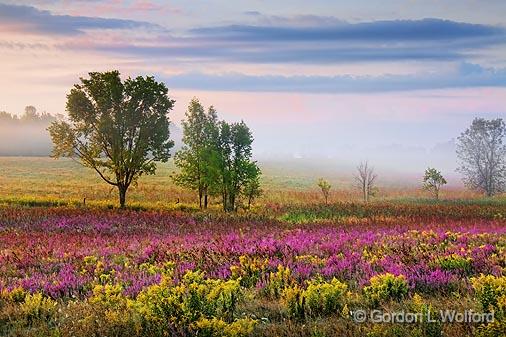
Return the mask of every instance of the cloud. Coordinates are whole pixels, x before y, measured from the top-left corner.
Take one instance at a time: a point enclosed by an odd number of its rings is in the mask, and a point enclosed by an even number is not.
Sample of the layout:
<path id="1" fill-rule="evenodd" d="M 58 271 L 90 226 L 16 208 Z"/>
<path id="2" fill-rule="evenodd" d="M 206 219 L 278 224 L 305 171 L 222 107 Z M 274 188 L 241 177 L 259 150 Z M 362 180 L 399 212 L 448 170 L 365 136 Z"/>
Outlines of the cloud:
<path id="1" fill-rule="evenodd" d="M 233 73 L 214 75 L 199 73 L 188 73 L 163 78 L 170 87 L 199 90 L 232 91 L 275 92 L 335 93 L 372 92 L 406 91 L 451 88 L 486 87 L 506 87 L 506 69 L 485 68 L 476 64 L 462 63 L 457 71 L 444 74 L 407 75 L 361 76 L 255 76 Z"/>
<path id="2" fill-rule="evenodd" d="M 321 21 L 328 23 L 326 24 L 307 26 L 294 26 L 290 27 L 271 25 L 232 25 L 191 29 L 192 33 L 198 36 L 214 39 L 234 41 L 269 42 L 304 41 L 389 41 L 403 42 L 422 41 L 433 41 L 499 37 L 505 42 L 505 28 L 486 25 L 465 23 L 438 19 L 408 20 L 376 21 L 352 24 L 340 21 L 331 17 L 323 17 Z M 303 21 L 317 22 L 318 17 L 312 16 L 302 16 L 298 17 Z M 335 24 L 329 25 L 329 21 Z"/>
<path id="3" fill-rule="evenodd" d="M 444 61 L 453 60 L 464 61 L 483 52 L 484 48 L 506 42 L 506 30 L 501 27 L 457 22 L 435 19 L 411 20 L 377 21 L 355 24 L 345 23 L 331 17 L 324 17 L 320 20 L 313 16 L 299 16 L 287 20 L 277 19 L 278 25 L 237 25 L 196 28 L 178 37 L 173 37 L 172 43 L 162 42 L 150 45 L 107 45 L 98 48 L 104 51 L 156 58 L 165 57 L 243 63 L 264 63 L 325 64 L 414 60 L 427 60 Z"/>
<path id="4" fill-rule="evenodd" d="M 92 29 L 123 29 L 146 28 L 160 28 L 159 26 L 146 22 L 130 20 L 81 16 L 61 15 L 52 14 L 50 11 L 40 10 L 34 7 L 16 5 L 0 4 L 0 27 L 3 25 L 13 25 L 24 31 L 35 33 L 61 35 L 71 35 L 82 34 L 85 30 Z"/>

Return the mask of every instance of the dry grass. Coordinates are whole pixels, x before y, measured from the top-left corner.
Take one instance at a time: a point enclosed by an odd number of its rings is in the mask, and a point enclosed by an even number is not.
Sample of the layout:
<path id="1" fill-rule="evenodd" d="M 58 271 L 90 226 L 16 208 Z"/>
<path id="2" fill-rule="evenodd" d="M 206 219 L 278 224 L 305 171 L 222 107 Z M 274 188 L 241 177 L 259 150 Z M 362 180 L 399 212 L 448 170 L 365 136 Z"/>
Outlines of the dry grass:
<path id="1" fill-rule="evenodd" d="M 115 204 L 117 199 L 117 191 L 102 181 L 91 169 L 85 168 L 71 160 L 56 160 L 45 157 L 0 157 L 0 200 L 23 200 L 81 203 L 84 198 L 90 203 L 106 203 Z M 323 202 L 323 198 L 316 185 L 317 176 L 313 176 L 315 173 L 303 168 L 286 167 L 276 166 L 271 163 L 259 163 L 263 170 L 262 187 L 265 193 L 258 201 L 258 205 L 275 204 L 310 204 Z M 170 178 L 175 169 L 172 160 L 168 163 L 159 165 L 156 175 L 141 177 L 137 186 L 133 186 L 128 193 L 129 204 L 152 205 L 163 205 L 179 203 L 193 204 L 197 202 L 196 194 L 175 185 Z M 337 173 L 330 180 L 333 186 L 329 200 L 330 203 L 342 201 L 360 201 L 360 194 L 354 189 L 352 178 Z M 382 200 L 416 198 L 428 198 L 427 193 L 421 190 L 415 183 L 406 187 L 390 186 L 380 186 L 379 193 L 376 199 Z M 477 198 L 477 194 L 458 187 L 445 188 L 440 195 L 445 199 L 464 199 Z"/>

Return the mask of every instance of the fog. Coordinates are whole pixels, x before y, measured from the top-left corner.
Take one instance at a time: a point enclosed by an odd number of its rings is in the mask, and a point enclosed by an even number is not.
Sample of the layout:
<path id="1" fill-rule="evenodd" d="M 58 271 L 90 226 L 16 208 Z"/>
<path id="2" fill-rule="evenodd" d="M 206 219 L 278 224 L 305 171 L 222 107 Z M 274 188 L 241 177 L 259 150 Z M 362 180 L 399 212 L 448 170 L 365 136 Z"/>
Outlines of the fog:
<path id="1" fill-rule="evenodd" d="M 291 136 L 284 129 L 275 134 L 260 126 L 253 123 L 252 128 L 255 137 L 254 148 L 254 157 L 263 166 L 295 172 L 295 174 L 309 179 L 313 176 L 342 177 L 352 176 L 357 164 L 366 160 L 373 166 L 387 184 L 402 185 L 418 182 L 420 176 L 427 167 L 435 167 L 442 171 L 452 185 L 460 185 L 460 176 L 456 173 L 457 161 L 455 153 L 455 140 L 450 138 L 446 141 L 427 147 L 394 143 L 388 144 L 388 130 L 384 131 L 385 137 L 378 138 L 378 142 L 361 137 L 362 142 L 357 141 L 353 144 L 347 144 L 339 139 L 339 135 L 320 134 L 302 126 L 297 130 L 297 136 Z M 0 112 L 0 156 L 50 156 L 52 145 L 47 128 L 58 116 L 44 113 L 38 113 L 34 107 L 25 107 L 25 112 L 19 115 Z M 182 132 L 178 122 L 171 124 L 171 137 L 175 143 L 173 153 L 182 146 Z M 346 135 L 347 142 L 353 139 L 352 135 Z M 381 129 L 377 133 L 381 135 Z"/>

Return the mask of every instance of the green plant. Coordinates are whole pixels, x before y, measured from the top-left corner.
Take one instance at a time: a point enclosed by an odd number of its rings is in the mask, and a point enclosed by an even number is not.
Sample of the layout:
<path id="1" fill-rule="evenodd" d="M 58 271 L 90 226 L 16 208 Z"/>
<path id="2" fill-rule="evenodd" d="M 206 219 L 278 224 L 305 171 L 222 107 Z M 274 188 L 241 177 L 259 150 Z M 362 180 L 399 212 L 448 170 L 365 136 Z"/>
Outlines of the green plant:
<path id="1" fill-rule="evenodd" d="M 287 312 L 289 316 L 297 318 L 302 318 L 306 316 L 312 317 L 329 315 L 337 313 L 344 307 L 347 290 L 347 285 L 334 278 L 329 282 L 318 279 L 308 282 L 308 287 L 304 290 L 296 286 L 284 288 L 283 297 L 283 301 Z"/>
<path id="2" fill-rule="evenodd" d="M 408 283 L 403 275 L 396 276 L 390 273 L 373 276 L 370 280 L 370 285 L 363 288 L 363 291 L 366 298 L 370 303 L 371 305 L 376 306 L 384 301 L 393 300 L 402 300 L 408 293 Z"/>
<path id="3" fill-rule="evenodd" d="M 233 280 L 205 279 L 202 272 L 187 272 L 179 284 L 174 285 L 165 276 L 160 284 L 154 285 L 141 292 L 133 304 L 145 319 L 147 324 L 151 326 L 158 326 L 162 331 L 176 327 L 195 327 L 196 322 L 205 318 L 210 320 L 216 319 L 228 324 L 234 323 L 234 315 L 238 302 L 243 296 L 239 281 Z M 213 322 L 219 324 L 217 320 Z"/>
<path id="4" fill-rule="evenodd" d="M 456 254 L 445 256 L 438 259 L 438 264 L 441 269 L 449 271 L 459 270 L 466 274 L 470 274 L 472 271 L 472 259 L 468 257 L 467 258 Z"/>
<path id="5" fill-rule="evenodd" d="M 319 279 L 308 282 L 308 286 L 304 293 L 305 301 L 307 312 L 310 316 L 329 315 L 340 311 L 344 305 L 347 289 L 347 285 L 334 278 L 329 282 L 325 282 Z"/>
<path id="6" fill-rule="evenodd" d="M 497 313 L 506 313 L 506 276 L 498 277 L 491 275 L 479 275 L 481 276 L 471 278 L 471 283 L 484 312 L 489 312 L 494 311 Z"/>
<path id="7" fill-rule="evenodd" d="M 239 256 L 239 265 L 231 266 L 232 279 L 239 280 L 241 285 L 245 287 L 250 287 L 255 286 L 263 272 L 267 266 L 268 260 L 256 257 L 246 256 Z"/>
<path id="8" fill-rule="evenodd" d="M 294 282 L 290 269 L 279 264 L 276 272 L 270 272 L 268 280 L 266 286 L 261 290 L 267 297 L 276 299 L 280 297 L 284 290 L 288 287 L 293 286 Z"/>
<path id="9" fill-rule="evenodd" d="M 49 298 L 45 297 L 40 293 L 26 295 L 25 299 L 23 303 L 21 303 L 20 308 L 25 318 L 29 324 L 38 320 L 47 321 L 53 320 L 56 312 L 57 303 L 53 300 Z"/>

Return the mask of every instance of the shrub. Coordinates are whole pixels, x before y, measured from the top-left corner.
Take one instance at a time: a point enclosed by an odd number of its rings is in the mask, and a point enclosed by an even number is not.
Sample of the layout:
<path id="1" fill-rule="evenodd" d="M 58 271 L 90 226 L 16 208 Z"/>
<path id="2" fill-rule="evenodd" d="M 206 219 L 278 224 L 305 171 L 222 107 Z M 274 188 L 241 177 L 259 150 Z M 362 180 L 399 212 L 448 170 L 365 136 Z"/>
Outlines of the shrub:
<path id="1" fill-rule="evenodd" d="M 506 319 L 502 319 L 500 320 L 496 320 L 485 325 L 481 325 L 477 330 L 476 335 L 478 337 L 502 337 L 506 336 Z"/>
<path id="2" fill-rule="evenodd" d="M 497 313 L 506 313 L 506 277 L 496 277 L 492 275 L 482 275 L 478 277 L 471 278 L 471 283 L 484 312 L 489 312 L 494 311 Z"/>
<path id="3" fill-rule="evenodd" d="M 25 301 L 25 297 L 27 296 L 27 292 L 21 287 L 15 287 L 17 288 L 13 288 L 10 292 L 7 292 L 6 297 L 12 301 L 16 303 L 21 303 Z"/>
<path id="4" fill-rule="evenodd" d="M 233 280 L 234 279 L 240 280 L 240 284 L 245 287 L 251 287 L 255 285 L 259 281 L 260 277 L 265 270 L 268 263 L 268 259 L 262 259 L 257 257 L 243 256 L 245 255 L 239 257 L 239 266 L 231 266 L 230 270 L 231 270 Z"/>
<path id="5" fill-rule="evenodd" d="M 186 273 L 178 285 L 174 285 L 164 277 L 161 283 L 149 287 L 140 293 L 134 304 L 139 312 L 145 319 L 148 326 L 157 326 L 161 330 L 168 330 L 174 327 L 195 327 L 196 322 L 205 318 L 221 320 L 227 324 L 234 324 L 234 313 L 238 302 L 243 296 L 240 285 L 238 280 L 205 279 L 203 273 L 190 271 Z M 217 320 L 213 324 L 220 324 Z"/>
<path id="6" fill-rule="evenodd" d="M 320 316 L 334 314 L 340 312 L 344 306 L 347 289 L 347 285 L 334 278 L 328 283 L 320 279 L 309 281 L 306 289 L 304 290 L 296 286 L 286 288 L 283 293 L 283 301 L 287 312 L 289 316 L 297 318 L 303 318 L 306 316 Z"/>
<path id="7" fill-rule="evenodd" d="M 494 321 L 480 326 L 477 331 L 477 336 L 484 337 L 498 337 L 506 335 L 506 276 L 498 277 L 491 275 L 480 275 L 479 277 L 471 278 L 471 282 L 476 294 L 477 298 L 480 302 L 483 312 L 494 312 Z"/>
<path id="8" fill-rule="evenodd" d="M 51 299 L 43 296 L 41 293 L 27 294 L 23 303 L 21 303 L 20 308 L 25 318 L 29 324 L 39 320 L 44 321 L 48 321 L 53 320 L 56 312 L 57 303 Z"/>
<path id="9" fill-rule="evenodd" d="M 366 298 L 370 303 L 371 305 L 376 306 L 384 301 L 393 300 L 402 300 L 408 293 L 409 288 L 406 280 L 403 275 L 396 276 L 390 273 L 373 276 L 370 280 L 370 286 L 364 287 L 363 291 Z"/>
<path id="10" fill-rule="evenodd" d="M 288 316 L 296 318 L 304 318 L 305 314 L 305 304 L 304 291 L 297 285 L 292 286 L 294 287 L 289 287 L 285 288 L 282 294 L 282 298 L 284 306 Z"/>
<path id="11" fill-rule="evenodd" d="M 466 274 L 470 274 L 472 271 L 472 259 L 468 257 L 468 258 L 461 256 L 457 254 L 450 255 L 439 258 L 437 263 L 442 270 L 451 271 L 460 271 Z"/>
<path id="12" fill-rule="evenodd" d="M 294 283 L 293 277 L 292 276 L 291 271 L 288 267 L 284 267 L 279 264 L 276 272 L 270 272 L 268 282 L 262 290 L 263 294 L 270 298 L 278 299 L 287 287 L 291 287 Z"/>
<path id="13" fill-rule="evenodd" d="M 89 301 L 91 303 L 95 303 L 103 305 L 107 307 L 117 307 L 122 304 L 126 303 L 126 298 L 123 294 L 123 289 L 121 285 L 115 285 L 107 284 L 105 285 L 96 285 L 93 289 L 93 294 Z"/>
<path id="14" fill-rule="evenodd" d="M 329 282 L 325 282 L 318 280 L 308 282 L 308 286 L 304 293 L 307 312 L 312 316 L 333 314 L 341 310 L 344 304 L 345 297 L 347 290 L 347 285 L 338 281 L 338 280 L 334 278 Z"/>

